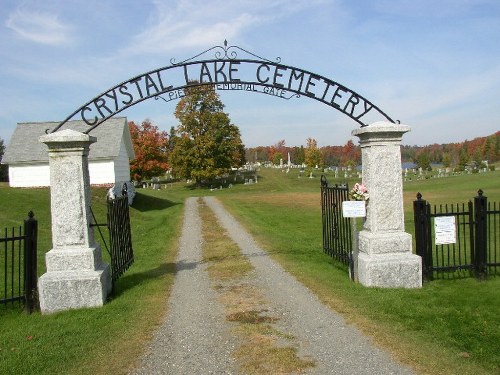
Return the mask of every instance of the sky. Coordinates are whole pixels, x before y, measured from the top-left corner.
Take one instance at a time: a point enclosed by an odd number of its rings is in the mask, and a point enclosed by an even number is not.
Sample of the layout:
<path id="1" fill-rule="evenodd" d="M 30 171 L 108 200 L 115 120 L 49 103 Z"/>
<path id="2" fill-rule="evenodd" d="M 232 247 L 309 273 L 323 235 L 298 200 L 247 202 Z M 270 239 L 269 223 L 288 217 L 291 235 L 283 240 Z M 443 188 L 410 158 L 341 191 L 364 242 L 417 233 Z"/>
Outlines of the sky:
<path id="1" fill-rule="evenodd" d="M 0 136 L 7 144 L 18 122 L 61 121 L 84 104 L 114 86 L 143 73 L 171 65 L 171 60 L 182 61 L 213 47 L 223 45 L 224 41 L 273 61 L 280 57 L 282 64 L 306 70 L 338 82 L 366 98 L 394 119 L 412 128 L 403 137 L 402 144 L 413 145 L 460 142 L 490 135 L 500 130 L 500 1 L 496 0 L 205 0 L 19 0 L 0 0 Z M 220 95 L 232 122 L 240 128 L 243 143 L 248 147 L 272 145 L 283 139 L 288 146 L 305 145 L 308 137 L 316 139 L 319 146 L 344 144 L 349 140 L 358 141 L 350 133 L 360 125 L 334 108 L 303 96 L 287 100 L 256 93 L 237 91 L 220 91 Z M 139 123 L 148 118 L 163 131 L 179 123 L 173 115 L 176 103 L 150 99 L 125 110 L 120 115 Z"/>

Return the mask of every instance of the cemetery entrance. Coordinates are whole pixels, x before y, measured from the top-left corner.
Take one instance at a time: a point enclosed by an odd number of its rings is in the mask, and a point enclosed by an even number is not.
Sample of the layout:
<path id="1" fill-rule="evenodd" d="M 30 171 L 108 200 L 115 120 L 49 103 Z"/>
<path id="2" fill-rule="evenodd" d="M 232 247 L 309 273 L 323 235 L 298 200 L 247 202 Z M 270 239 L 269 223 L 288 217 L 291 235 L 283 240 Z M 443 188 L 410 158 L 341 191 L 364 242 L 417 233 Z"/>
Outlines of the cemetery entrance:
<path id="1" fill-rule="evenodd" d="M 393 120 L 374 104 L 354 91 L 335 81 L 303 69 L 281 64 L 281 59 L 269 60 L 236 46 L 229 46 L 225 41 L 223 46 L 215 46 L 189 59 L 179 62 L 172 59 L 169 66 L 147 72 L 131 78 L 103 92 L 74 111 L 50 133 L 39 139 L 48 146 L 51 183 L 51 210 L 53 230 L 53 249 L 46 254 L 47 272 L 39 280 L 40 303 L 42 311 L 48 313 L 72 308 L 102 306 L 111 288 L 111 273 L 109 265 L 102 262 L 100 248 L 95 242 L 90 209 L 90 186 L 88 172 L 88 154 L 90 146 L 97 139 L 88 133 L 120 112 L 150 98 L 172 101 L 184 97 L 186 87 L 207 85 L 214 86 L 216 90 L 234 90 L 258 93 L 287 100 L 294 100 L 303 97 L 318 101 L 344 114 L 361 126 L 351 132 L 360 139 L 363 164 L 363 182 L 370 192 L 370 201 L 367 208 L 364 230 L 360 232 L 359 256 L 354 263 L 358 268 L 355 273 L 363 285 L 393 287 L 419 287 L 421 283 L 421 258 L 411 255 L 411 236 L 404 232 L 400 146 L 401 136 L 411 128 Z M 89 127 L 83 134 L 63 127 L 67 121 L 80 119 Z M 214 53 L 212 57 L 202 60 L 196 59 Z"/>

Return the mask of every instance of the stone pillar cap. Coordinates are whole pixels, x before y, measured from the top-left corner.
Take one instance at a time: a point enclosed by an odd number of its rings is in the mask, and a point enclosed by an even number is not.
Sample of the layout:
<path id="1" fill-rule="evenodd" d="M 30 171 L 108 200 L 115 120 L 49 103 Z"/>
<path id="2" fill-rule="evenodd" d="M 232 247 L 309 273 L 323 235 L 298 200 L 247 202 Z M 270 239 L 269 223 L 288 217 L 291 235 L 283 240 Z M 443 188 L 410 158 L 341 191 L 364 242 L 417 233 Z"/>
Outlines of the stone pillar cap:
<path id="1" fill-rule="evenodd" d="M 368 133 L 397 133 L 399 136 L 411 130 L 410 126 L 401 124 L 394 123 L 383 121 L 378 121 L 380 122 L 375 122 L 367 126 L 355 129 L 350 133 L 355 136 L 359 136 Z"/>
<path id="2" fill-rule="evenodd" d="M 40 142 L 45 143 L 65 143 L 69 142 L 73 143 L 76 142 L 89 143 L 93 143 L 97 141 L 97 138 L 84 133 L 82 133 L 69 129 L 64 129 L 66 130 L 59 131 L 45 135 L 41 136 L 39 139 Z"/>

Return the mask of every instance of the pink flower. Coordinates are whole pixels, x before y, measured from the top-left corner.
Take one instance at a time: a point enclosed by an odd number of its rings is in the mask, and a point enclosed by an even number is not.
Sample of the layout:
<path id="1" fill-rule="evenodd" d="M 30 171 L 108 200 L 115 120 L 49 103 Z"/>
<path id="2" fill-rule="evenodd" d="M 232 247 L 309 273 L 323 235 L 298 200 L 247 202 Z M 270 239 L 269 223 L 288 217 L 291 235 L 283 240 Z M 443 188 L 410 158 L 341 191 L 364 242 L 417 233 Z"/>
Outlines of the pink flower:
<path id="1" fill-rule="evenodd" d="M 356 182 L 350 192 L 350 195 L 351 199 L 359 201 L 367 201 L 369 197 L 368 191 L 365 185 L 357 183 Z"/>

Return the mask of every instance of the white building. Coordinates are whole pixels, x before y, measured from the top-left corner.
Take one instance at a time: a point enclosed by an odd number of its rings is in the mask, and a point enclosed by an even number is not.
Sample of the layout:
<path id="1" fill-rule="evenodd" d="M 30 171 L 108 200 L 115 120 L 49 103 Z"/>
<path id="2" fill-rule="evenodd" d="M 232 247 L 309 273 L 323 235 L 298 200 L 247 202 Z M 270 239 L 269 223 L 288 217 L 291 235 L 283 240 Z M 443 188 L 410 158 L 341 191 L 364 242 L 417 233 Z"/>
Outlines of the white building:
<path id="1" fill-rule="evenodd" d="M 7 164 L 9 171 L 9 183 L 11 187 L 38 187 L 50 185 L 50 177 L 47 146 L 39 141 L 40 136 L 48 133 L 57 126 L 60 122 L 39 122 L 37 123 L 18 123 L 3 157 L 2 164 Z M 110 119 L 93 129 L 89 134 L 96 137 L 98 141 L 90 146 L 89 159 L 89 165 L 90 183 L 94 185 L 107 184 L 130 181 L 130 169 L 129 160 L 135 158 L 126 117 L 119 117 Z M 69 121 L 59 130 L 70 129 L 81 132 L 88 130 L 89 126 L 82 121 Z"/>

